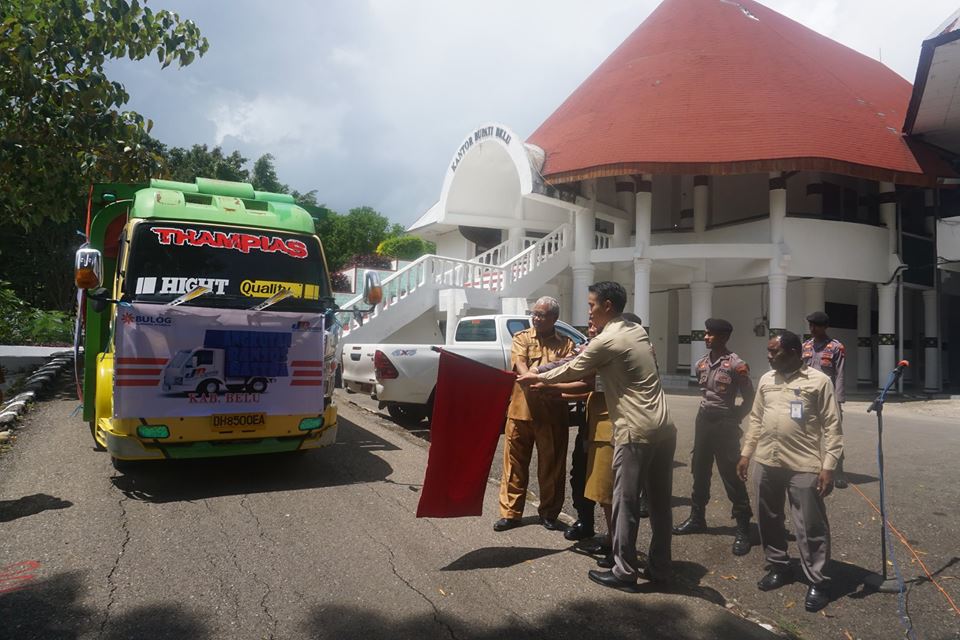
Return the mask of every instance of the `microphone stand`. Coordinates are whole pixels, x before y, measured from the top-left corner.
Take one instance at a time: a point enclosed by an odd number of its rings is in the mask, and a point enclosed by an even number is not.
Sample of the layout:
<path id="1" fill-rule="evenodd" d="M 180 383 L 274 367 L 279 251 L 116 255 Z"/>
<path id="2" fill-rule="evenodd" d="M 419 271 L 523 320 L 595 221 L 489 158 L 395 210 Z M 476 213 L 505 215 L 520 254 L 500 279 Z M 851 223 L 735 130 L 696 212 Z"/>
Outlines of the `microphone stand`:
<path id="1" fill-rule="evenodd" d="M 898 593 L 901 589 L 900 585 L 902 579 L 888 577 L 887 568 L 887 525 L 885 501 L 883 440 L 883 406 L 888 392 L 897 382 L 901 376 L 904 367 L 910 365 L 903 360 L 891 372 L 883 388 L 867 410 L 867 412 L 875 411 L 877 417 L 878 439 L 878 461 L 880 496 L 881 528 L 882 571 L 880 575 L 873 573 L 865 577 L 864 584 L 879 592 L 890 593 Z"/>

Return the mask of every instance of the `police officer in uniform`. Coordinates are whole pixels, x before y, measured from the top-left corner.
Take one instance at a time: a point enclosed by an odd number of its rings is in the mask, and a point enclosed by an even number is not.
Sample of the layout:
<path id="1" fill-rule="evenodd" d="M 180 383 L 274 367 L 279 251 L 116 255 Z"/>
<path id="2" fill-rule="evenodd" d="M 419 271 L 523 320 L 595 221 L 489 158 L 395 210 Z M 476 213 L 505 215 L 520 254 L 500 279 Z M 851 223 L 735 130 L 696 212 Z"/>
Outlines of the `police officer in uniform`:
<path id="1" fill-rule="evenodd" d="M 698 362 L 696 367 L 702 398 L 695 425 L 695 438 L 691 466 L 694 481 L 690 516 L 672 531 L 677 535 L 700 533 L 706 531 L 705 510 L 709 501 L 712 469 L 715 460 L 728 497 L 732 503 L 732 514 L 737 523 L 735 540 L 732 547 L 733 554 L 739 556 L 747 554 L 751 547 L 749 532 L 752 513 L 745 484 L 737 475 L 736 469 L 740 456 L 741 421 L 750 410 L 754 395 L 754 388 L 749 375 L 749 366 L 737 355 L 726 347 L 733 328 L 729 321 L 712 317 L 705 322 L 705 344 L 709 350 Z M 736 400 L 738 393 L 744 402 L 737 407 Z"/>
<path id="2" fill-rule="evenodd" d="M 806 365 L 827 375 L 833 383 L 835 394 L 840 410 L 842 420 L 842 405 L 845 401 L 844 367 L 845 361 L 845 346 L 837 340 L 829 337 L 827 330 L 830 322 L 827 314 L 822 311 L 815 311 L 806 317 L 809 327 L 811 338 L 805 341 L 802 346 L 802 360 Z M 843 455 L 841 455 L 834 473 L 834 486 L 841 489 L 846 488 L 848 483 L 843 471 Z"/>

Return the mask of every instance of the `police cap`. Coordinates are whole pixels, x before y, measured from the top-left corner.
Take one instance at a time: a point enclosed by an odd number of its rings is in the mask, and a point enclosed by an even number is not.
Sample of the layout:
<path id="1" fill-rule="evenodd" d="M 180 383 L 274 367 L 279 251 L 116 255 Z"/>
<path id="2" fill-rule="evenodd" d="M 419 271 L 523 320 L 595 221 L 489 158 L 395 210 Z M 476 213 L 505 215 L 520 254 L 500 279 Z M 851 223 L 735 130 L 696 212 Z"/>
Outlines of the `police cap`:
<path id="1" fill-rule="evenodd" d="M 714 334 L 728 333 L 732 333 L 733 327 L 729 321 L 717 318 L 710 318 L 705 321 L 705 326 L 706 330 Z"/>
<path id="2" fill-rule="evenodd" d="M 829 316 L 825 312 L 821 311 L 815 311 L 807 316 L 806 319 L 808 323 L 818 325 L 825 326 L 829 326 Z"/>

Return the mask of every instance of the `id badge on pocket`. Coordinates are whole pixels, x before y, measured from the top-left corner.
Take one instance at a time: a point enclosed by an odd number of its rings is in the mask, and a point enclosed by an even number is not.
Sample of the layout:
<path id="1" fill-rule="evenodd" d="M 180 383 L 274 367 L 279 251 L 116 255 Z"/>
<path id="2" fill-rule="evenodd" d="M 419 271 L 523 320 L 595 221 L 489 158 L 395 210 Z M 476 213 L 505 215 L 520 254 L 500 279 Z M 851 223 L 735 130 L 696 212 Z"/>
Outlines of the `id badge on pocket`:
<path id="1" fill-rule="evenodd" d="M 803 420 L 803 406 L 802 401 L 796 400 L 790 402 L 790 417 L 795 420 Z"/>

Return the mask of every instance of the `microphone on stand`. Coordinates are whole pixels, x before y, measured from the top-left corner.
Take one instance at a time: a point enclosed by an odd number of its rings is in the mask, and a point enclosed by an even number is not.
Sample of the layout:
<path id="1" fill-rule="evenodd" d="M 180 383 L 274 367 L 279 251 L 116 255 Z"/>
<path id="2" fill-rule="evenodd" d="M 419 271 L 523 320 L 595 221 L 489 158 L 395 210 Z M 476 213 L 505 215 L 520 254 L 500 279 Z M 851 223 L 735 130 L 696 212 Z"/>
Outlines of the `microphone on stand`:
<path id="1" fill-rule="evenodd" d="M 868 408 L 867 411 L 869 413 L 875 411 L 880 412 L 888 392 L 902 375 L 904 369 L 910 366 L 909 361 L 904 359 L 899 361 L 894 369 L 890 373 L 886 383 L 880 392 L 878 396 Z"/>

